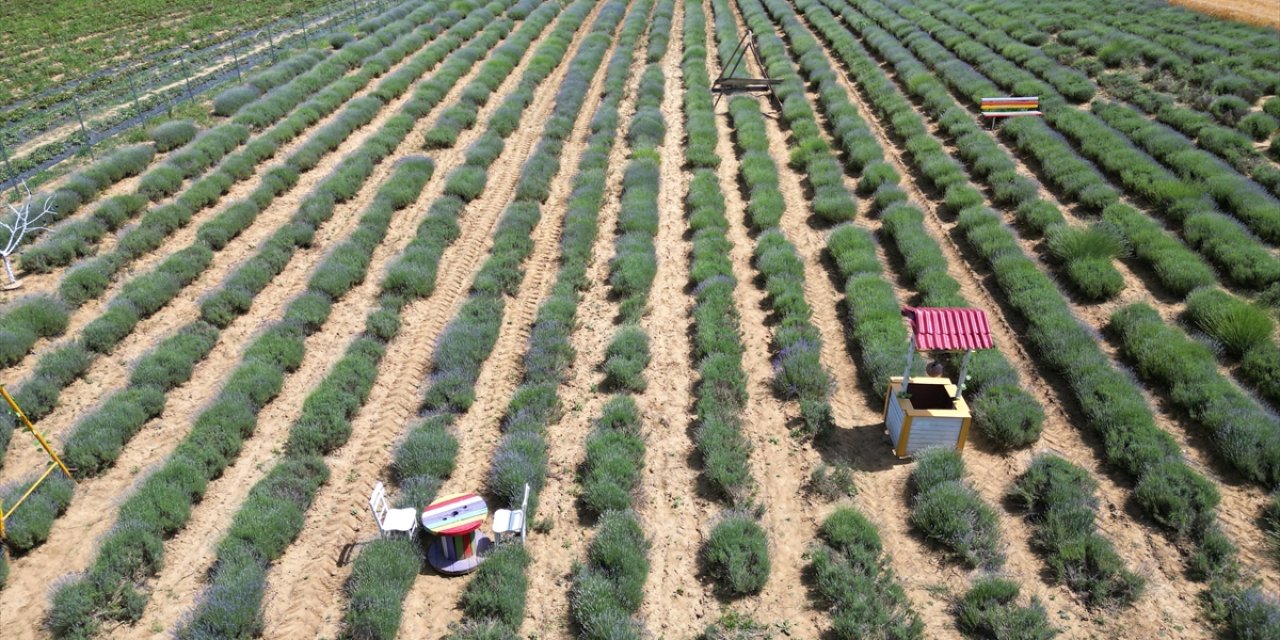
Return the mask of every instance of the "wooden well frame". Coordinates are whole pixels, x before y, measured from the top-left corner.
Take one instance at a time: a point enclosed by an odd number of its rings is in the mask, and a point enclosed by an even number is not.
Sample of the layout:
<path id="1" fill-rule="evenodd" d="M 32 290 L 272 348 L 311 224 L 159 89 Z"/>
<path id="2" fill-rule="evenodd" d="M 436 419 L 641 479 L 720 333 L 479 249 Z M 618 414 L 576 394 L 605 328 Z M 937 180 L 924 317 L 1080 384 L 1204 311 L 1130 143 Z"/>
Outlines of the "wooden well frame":
<path id="1" fill-rule="evenodd" d="M 928 385 L 941 386 L 952 400 L 953 409 L 930 409 L 916 408 L 910 398 L 901 398 L 903 377 L 894 375 L 889 381 L 885 397 L 884 413 L 887 432 L 895 447 L 895 454 L 900 458 L 908 458 L 917 451 L 933 446 L 954 446 L 957 451 L 962 451 L 967 441 L 972 420 L 969 407 L 950 379 L 941 377 L 911 377 L 911 388 Z M 924 428 L 937 430 L 954 429 L 956 433 L 953 441 L 951 437 L 923 439 L 919 446 L 911 447 L 913 427 L 919 436 Z"/>

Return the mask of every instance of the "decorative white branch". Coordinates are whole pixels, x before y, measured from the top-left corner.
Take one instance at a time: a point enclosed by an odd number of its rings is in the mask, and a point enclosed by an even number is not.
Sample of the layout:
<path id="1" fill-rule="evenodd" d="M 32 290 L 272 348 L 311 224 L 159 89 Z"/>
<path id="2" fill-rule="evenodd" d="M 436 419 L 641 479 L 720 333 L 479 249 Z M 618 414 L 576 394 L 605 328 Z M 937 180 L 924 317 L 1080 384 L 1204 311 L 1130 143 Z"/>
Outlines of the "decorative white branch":
<path id="1" fill-rule="evenodd" d="M 18 283 L 14 275 L 10 261 L 11 257 L 21 245 L 23 238 L 32 231 L 47 231 L 48 227 L 38 224 L 43 218 L 57 216 L 51 197 L 46 198 L 39 213 L 33 216 L 31 208 L 35 199 L 24 181 L 22 186 L 27 195 L 20 204 L 7 203 L 10 214 L 5 216 L 8 220 L 0 219 L 0 229 L 4 229 L 0 236 L 5 238 L 0 249 L 0 255 L 8 280 L 8 288 L 16 288 Z"/>

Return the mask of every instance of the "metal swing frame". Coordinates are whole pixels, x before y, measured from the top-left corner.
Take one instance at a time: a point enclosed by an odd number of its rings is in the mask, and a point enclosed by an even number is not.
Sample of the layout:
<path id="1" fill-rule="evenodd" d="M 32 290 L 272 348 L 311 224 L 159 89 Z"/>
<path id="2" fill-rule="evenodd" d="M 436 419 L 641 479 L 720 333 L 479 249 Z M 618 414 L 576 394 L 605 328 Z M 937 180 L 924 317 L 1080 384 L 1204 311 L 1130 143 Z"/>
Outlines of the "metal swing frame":
<path id="1" fill-rule="evenodd" d="M 767 69 L 755 44 L 754 34 L 748 30 L 741 38 L 729 60 L 729 64 L 722 68 L 721 73 L 712 84 L 712 92 L 717 94 L 713 107 L 717 106 L 721 95 L 729 93 L 767 93 L 773 103 L 780 108 L 780 102 L 772 89 L 782 81 L 768 77 Z M 762 78 L 740 77 L 734 76 L 749 50 L 762 74 Z"/>

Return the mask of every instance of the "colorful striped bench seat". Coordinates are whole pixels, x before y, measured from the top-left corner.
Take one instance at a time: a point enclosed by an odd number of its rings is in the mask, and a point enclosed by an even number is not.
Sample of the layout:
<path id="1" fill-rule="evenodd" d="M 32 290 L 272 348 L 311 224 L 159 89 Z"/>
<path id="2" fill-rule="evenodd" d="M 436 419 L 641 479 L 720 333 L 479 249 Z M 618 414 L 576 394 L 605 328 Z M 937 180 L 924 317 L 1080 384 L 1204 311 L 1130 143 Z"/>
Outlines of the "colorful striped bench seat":
<path id="1" fill-rule="evenodd" d="M 990 118 L 1024 116 L 1039 116 L 1043 114 L 1039 109 L 1039 99 L 1037 95 L 1028 97 L 1004 97 L 982 98 L 981 103 L 982 116 Z"/>

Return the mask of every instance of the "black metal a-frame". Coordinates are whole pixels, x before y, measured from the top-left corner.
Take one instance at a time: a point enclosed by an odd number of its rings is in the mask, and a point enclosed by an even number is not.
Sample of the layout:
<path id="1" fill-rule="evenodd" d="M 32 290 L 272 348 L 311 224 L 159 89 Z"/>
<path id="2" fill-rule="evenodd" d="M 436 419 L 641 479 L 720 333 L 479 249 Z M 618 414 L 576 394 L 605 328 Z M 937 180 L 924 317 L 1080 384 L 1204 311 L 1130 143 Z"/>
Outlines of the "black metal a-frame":
<path id="1" fill-rule="evenodd" d="M 742 92 L 746 93 L 763 92 L 767 93 L 774 104 L 780 106 L 780 103 L 772 88 L 782 81 L 769 78 L 766 67 L 755 44 L 754 34 L 749 31 L 743 35 L 729 60 L 729 64 L 722 68 L 720 75 L 712 84 L 712 91 L 717 94 L 714 104 L 718 104 L 720 96 L 727 93 L 735 93 Z M 762 74 L 763 78 L 736 77 L 733 75 L 738 69 L 749 50 Z"/>

